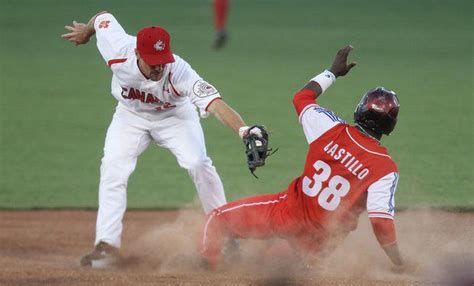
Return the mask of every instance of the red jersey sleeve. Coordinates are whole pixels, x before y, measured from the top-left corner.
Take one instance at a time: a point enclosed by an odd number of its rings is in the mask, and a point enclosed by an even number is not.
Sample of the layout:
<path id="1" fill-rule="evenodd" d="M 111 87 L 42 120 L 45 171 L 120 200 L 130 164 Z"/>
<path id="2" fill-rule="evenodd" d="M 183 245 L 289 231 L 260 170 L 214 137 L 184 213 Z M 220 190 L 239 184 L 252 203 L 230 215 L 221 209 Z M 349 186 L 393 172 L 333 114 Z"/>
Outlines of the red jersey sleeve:
<path id="1" fill-rule="evenodd" d="M 308 89 L 304 89 L 299 91 L 294 95 L 293 100 L 293 104 L 297 113 L 298 117 L 308 108 L 312 106 L 317 106 L 316 103 L 316 93 L 313 91 Z"/>

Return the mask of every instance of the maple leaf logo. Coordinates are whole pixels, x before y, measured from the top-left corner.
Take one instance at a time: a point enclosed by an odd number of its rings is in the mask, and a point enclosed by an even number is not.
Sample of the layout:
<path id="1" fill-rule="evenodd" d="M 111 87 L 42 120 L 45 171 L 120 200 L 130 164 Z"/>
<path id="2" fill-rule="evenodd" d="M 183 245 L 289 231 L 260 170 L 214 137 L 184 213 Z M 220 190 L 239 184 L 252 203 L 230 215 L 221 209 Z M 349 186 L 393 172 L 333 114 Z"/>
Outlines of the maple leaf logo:
<path id="1" fill-rule="evenodd" d="M 155 48 L 155 50 L 159 51 L 163 51 L 165 49 L 165 45 L 163 41 L 160 40 L 156 42 L 153 47 Z"/>

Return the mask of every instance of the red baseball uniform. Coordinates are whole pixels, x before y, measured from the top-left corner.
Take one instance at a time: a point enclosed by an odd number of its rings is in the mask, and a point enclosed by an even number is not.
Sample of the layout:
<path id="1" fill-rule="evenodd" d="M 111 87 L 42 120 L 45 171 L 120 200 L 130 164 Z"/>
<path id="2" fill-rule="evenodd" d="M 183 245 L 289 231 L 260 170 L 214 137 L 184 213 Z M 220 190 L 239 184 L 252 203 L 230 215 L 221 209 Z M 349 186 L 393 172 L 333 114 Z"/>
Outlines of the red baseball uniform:
<path id="1" fill-rule="evenodd" d="M 344 237 L 357 227 L 357 221 L 361 212 L 367 210 L 370 218 L 383 218 L 390 222 L 389 228 L 393 231 L 382 243 L 393 242 L 395 238 L 392 220 L 394 213 L 394 195 L 398 180 L 397 167 L 384 147 L 380 146 L 378 141 L 364 134 L 355 127 L 346 124 L 332 112 L 315 104 L 316 94 L 310 90 L 303 90 L 295 94 L 293 102 L 309 146 L 303 174 L 292 181 L 285 191 L 277 194 L 257 196 L 243 199 L 230 203 L 218 208 L 208 215 L 201 237 L 201 253 L 211 264 L 215 264 L 221 251 L 222 240 L 227 236 L 245 238 L 265 238 L 276 236 L 286 239 L 295 247 L 317 252 Z"/>

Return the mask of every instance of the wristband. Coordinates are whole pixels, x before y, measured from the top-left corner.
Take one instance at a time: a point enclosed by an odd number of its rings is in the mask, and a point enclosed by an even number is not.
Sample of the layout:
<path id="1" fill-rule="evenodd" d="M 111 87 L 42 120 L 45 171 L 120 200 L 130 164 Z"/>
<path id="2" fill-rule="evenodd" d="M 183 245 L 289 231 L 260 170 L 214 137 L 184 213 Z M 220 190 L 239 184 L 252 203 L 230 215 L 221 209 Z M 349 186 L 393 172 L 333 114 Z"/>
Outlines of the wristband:
<path id="1" fill-rule="evenodd" d="M 326 70 L 324 71 L 313 78 L 312 77 L 311 81 L 317 82 L 320 86 L 322 90 L 322 93 L 324 93 L 326 89 L 330 87 L 336 80 L 336 78 L 334 74 L 328 70 Z"/>

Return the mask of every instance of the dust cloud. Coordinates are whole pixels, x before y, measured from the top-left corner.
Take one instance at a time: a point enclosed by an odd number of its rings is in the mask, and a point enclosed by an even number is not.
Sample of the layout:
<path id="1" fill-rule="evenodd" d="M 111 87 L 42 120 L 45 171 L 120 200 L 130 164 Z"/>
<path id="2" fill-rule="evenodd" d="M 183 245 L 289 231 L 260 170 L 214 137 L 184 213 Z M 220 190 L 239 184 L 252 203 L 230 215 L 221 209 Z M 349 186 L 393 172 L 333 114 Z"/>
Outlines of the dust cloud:
<path id="1" fill-rule="evenodd" d="M 220 267 L 217 271 L 263 277 L 264 281 L 296 281 L 293 279 L 345 279 L 349 281 L 366 280 L 418 282 L 439 283 L 443 285 L 471 285 L 474 280 L 472 272 L 474 268 L 474 223 L 472 214 L 454 213 L 429 209 L 401 211 L 396 214 L 396 224 L 399 247 L 405 259 L 413 265 L 411 273 L 403 274 L 396 274 L 390 271 L 391 263 L 377 243 L 366 214 L 361 215 L 358 229 L 353 232 L 329 255 L 322 260 L 317 260 L 310 263 L 303 263 L 300 258 L 294 255 L 284 241 L 276 239 L 267 241 L 251 240 L 240 240 L 241 248 L 241 259 Z M 147 267 L 159 273 L 187 273 L 195 271 L 201 271 L 196 248 L 198 241 L 197 233 L 203 222 L 204 217 L 199 210 L 182 210 L 174 222 L 163 224 L 139 237 L 132 246 L 127 249 L 127 258 L 131 264 Z"/>

